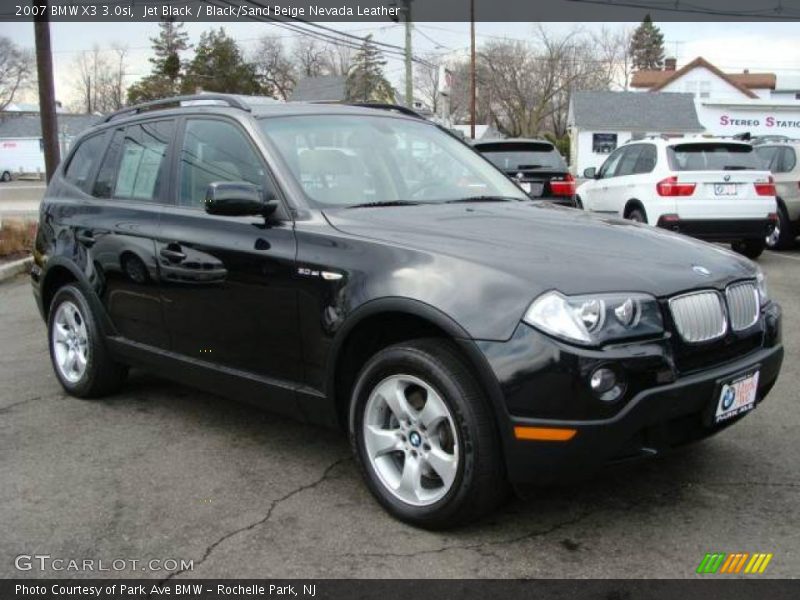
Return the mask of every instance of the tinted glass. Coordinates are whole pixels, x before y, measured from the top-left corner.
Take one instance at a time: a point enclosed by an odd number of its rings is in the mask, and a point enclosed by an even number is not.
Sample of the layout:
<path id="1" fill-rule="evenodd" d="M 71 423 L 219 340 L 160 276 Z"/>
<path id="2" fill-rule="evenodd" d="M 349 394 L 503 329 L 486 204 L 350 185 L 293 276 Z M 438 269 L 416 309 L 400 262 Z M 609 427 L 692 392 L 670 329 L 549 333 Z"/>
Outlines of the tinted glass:
<path id="1" fill-rule="evenodd" d="M 180 203 L 186 206 L 202 207 L 208 185 L 214 182 L 228 181 L 249 182 L 259 186 L 264 186 L 266 173 L 263 163 L 250 141 L 240 129 L 232 123 L 220 120 L 210 120 L 193 119 L 188 121 L 180 154 Z"/>
<path id="2" fill-rule="evenodd" d="M 64 177 L 67 181 L 83 189 L 86 189 L 89 177 L 93 174 L 94 168 L 101 158 L 104 147 L 105 134 L 98 134 L 82 141 L 71 158 L 70 162 L 66 169 Z"/>
<path id="3" fill-rule="evenodd" d="M 634 167 L 634 174 L 641 174 L 652 172 L 656 165 L 657 156 L 656 147 L 651 144 L 643 144 Z"/>
<path id="4" fill-rule="evenodd" d="M 756 148 L 755 152 L 761 168 L 768 170 L 772 170 L 774 167 L 774 161 L 778 153 L 779 148 L 775 146 L 771 146 L 767 147 L 762 147 Z"/>
<path id="5" fill-rule="evenodd" d="M 261 120 L 262 129 L 281 154 L 310 201 L 321 207 L 347 206 L 375 202 L 413 201 L 430 203 L 484 196 L 502 196 L 526 201 L 527 196 L 502 173 L 464 144 L 432 125 L 421 121 L 379 116 L 317 115 L 266 119 Z"/>
<path id="6" fill-rule="evenodd" d="M 615 172 L 616 176 L 632 175 L 634 173 L 634 169 L 642 149 L 641 145 L 628 146 L 623 150 L 623 154 L 618 167 Z"/>
<path id="7" fill-rule="evenodd" d="M 162 185 L 166 185 L 165 177 L 167 149 L 169 142 L 174 137 L 174 123 L 170 121 L 155 121 L 126 127 L 114 191 L 114 197 L 142 200 L 155 200 L 160 197 Z"/>
<path id="8" fill-rule="evenodd" d="M 608 157 L 601 167 L 599 173 L 599 178 L 604 178 L 613 177 L 626 148 L 616 150 L 616 151 Z"/>
<path id="9" fill-rule="evenodd" d="M 667 148 L 671 168 L 676 171 L 731 170 L 757 170 L 762 169 L 761 164 L 751 146 L 744 144 L 732 144 L 717 142 L 704 143 L 682 144 Z"/>
<path id="10" fill-rule="evenodd" d="M 561 156 L 552 144 L 542 143 L 499 143 L 479 144 L 474 147 L 496 166 L 504 170 L 527 170 L 542 169 L 566 171 L 566 164 Z"/>
<path id="11" fill-rule="evenodd" d="M 92 195 L 99 198 L 111 198 L 114 190 L 114 186 L 117 176 L 117 167 L 125 136 L 124 129 L 119 129 L 114 132 L 110 141 L 92 190 Z"/>

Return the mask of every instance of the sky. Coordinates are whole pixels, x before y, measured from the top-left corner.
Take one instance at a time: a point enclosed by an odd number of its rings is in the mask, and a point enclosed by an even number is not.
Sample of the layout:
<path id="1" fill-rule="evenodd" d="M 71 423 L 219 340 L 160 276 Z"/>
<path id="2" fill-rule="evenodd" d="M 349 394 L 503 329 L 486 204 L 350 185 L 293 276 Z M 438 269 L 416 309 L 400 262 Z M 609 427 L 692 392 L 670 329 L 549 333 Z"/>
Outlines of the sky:
<path id="1" fill-rule="evenodd" d="M 663 22 L 658 24 L 665 36 L 666 55 L 677 57 L 679 67 L 698 56 L 702 56 L 725 71 L 768 71 L 800 79 L 800 45 L 797 41 L 798 23 L 733 22 L 719 23 L 695 23 Z M 89 50 L 96 44 L 109 52 L 112 42 L 127 45 L 129 50 L 128 83 L 132 83 L 150 72 L 151 47 L 149 40 L 157 31 L 157 23 L 51 23 L 51 36 L 56 78 L 56 98 L 68 106 L 76 100 L 77 92 L 74 86 L 74 62 L 81 52 Z M 417 55 L 435 53 L 444 59 L 465 54 L 469 44 L 469 24 L 464 22 L 438 23 L 416 23 L 413 39 L 413 52 Z M 246 53 L 254 52 L 258 38 L 264 35 L 279 36 L 289 46 L 296 40 L 296 36 L 269 23 L 208 23 L 192 22 L 185 25 L 192 42 L 196 42 L 203 30 L 220 25 L 238 41 Z M 326 23 L 332 27 L 361 36 L 372 33 L 376 40 L 402 46 L 404 42 L 404 26 L 388 22 Z M 481 22 L 476 24 L 477 44 L 494 39 L 532 39 L 536 24 L 523 22 L 509 23 Z M 22 47 L 34 48 L 33 24 L 1 22 L 0 35 L 6 36 Z M 577 27 L 592 31 L 604 26 L 609 29 L 632 28 L 635 23 L 542 23 L 543 28 L 554 34 L 563 34 Z M 387 58 L 386 75 L 394 85 L 401 87 L 404 72 L 401 58 Z M 31 91 L 24 100 L 35 101 L 35 92 Z"/>

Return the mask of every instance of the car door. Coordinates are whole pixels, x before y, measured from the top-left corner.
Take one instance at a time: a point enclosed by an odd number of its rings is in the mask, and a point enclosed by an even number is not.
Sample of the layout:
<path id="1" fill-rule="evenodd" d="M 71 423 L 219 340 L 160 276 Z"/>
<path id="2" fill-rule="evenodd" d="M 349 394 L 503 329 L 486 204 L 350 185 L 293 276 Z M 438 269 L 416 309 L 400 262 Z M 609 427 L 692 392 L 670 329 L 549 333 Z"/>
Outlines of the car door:
<path id="1" fill-rule="evenodd" d="M 790 146 L 785 146 L 780 148 L 775 167 L 773 171 L 776 185 L 776 192 L 778 197 L 782 199 L 787 211 L 787 215 L 790 221 L 797 221 L 800 217 L 800 175 L 797 168 L 797 155 L 794 147 Z"/>
<path id="2" fill-rule="evenodd" d="M 613 178 L 619 163 L 624 153 L 625 148 L 619 148 L 612 153 L 601 166 L 590 192 L 584 202 L 584 206 L 589 210 L 597 212 L 614 212 L 608 208 L 609 204 L 609 183 Z"/>
<path id="3" fill-rule="evenodd" d="M 155 242 L 161 205 L 166 195 L 169 165 L 168 156 L 176 125 L 171 118 L 124 125 L 106 133 L 110 138 L 93 182 L 86 188 L 92 200 L 70 211 L 78 247 L 86 254 L 93 281 L 117 334 L 126 339 L 166 349 L 169 342 L 165 332 L 161 302 L 157 284 L 159 275 L 155 255 Z"/>
<path id="4" fill-rule="evenodd" d="M 638 159 L 643 147 L 643 144 L 633 144 L 622 148 L 622 153 L 614 171 L 613 176 L 609 178 L 606 184 L 607 188 L 605 193 L 604 212 L 614 213 L 623 218 L 626 203 L 632 196 L 635 185 L 635 170 Z"/>
<path id="5" fill-rule="evenodd" d="M 275 188 L 263 158 L 249 132 L 235 120 L 214 116 L 187 116 L 182 123 L 175 159 L 175 177 L 171 193 L 173 202 L 162 214 L 157 244 L 165 318 L 173 352 L 195 360 L 205 361 L 209 367 L 230 368 L 256 375 L 273 383 L 300 381 L 302 365 L 298 332 L 296 291 L 294 286 L 296 244 L 292 220 L 282 205 L 269 220 L 261 216 L 237 217 L 209 215 L 203 208 L 209 183 L 227 181 L 250 182 L 266 190 Z"/>

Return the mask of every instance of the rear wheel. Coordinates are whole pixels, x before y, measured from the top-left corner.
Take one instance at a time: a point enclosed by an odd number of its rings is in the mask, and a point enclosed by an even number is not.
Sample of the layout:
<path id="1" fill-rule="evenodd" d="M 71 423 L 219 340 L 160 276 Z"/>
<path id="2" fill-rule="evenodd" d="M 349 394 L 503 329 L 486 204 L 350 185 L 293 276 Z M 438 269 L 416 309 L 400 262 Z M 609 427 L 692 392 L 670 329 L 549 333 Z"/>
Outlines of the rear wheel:
<path id="1" fill-rule="evenodd" d="M 7 182 L 11 181 L 12 177 L 10 172 L 6 171 L 4 171 L 0 176 L 0 180 L 2 180 L 2 182 Z"/>
<path id="2" fill-rule="evenodd" d="M 51 304 L 48 322 L 50 356 L 56 375 L 64 389 L 71 395 L 87 398 L 105 395 L 118 389 L 124 381 L 127 373 L 127 368 L 113 361 L 109 355 L 96 320 L 82 291 L 76 285 L 66 285 L 57 291 Z"/>
<path id="3" fill-rule="evenodd" d="M 478 518 L 496 507 L 505 497 L 507 488 L 498 438 L 492 413 L 482 391 L 455 348 L 447 340 L 427 339 L 400 343 L 382 350 L 365 365 L 358 377 L 352 397 L 350 425 L 351 443 L 367 485 L 382 506 L 395 517 L 414 525 L 432 529 L 441 529 Z"/>
<path id="4" fill-rule="evenodd" d="M 582 201 L 580 197 L 581 196 L 576 196 L 575 199 L 575 207 L 578 209 L 583 210 L 584 208 Z"/>
<path id="5" fill-rule="evenodd" d="M 732 243 L 731 247 L 735 251 L 751 259 L 758 258 L 763 252 L 766 246 L 766 242 L 762 239 L 752 240 L 744 240 Z"/>
<path id="6" fill-rule="evenodd" d="M 647 219 L 646 214 L 643 208 L 639 207 L 634 207 L 628 210 L 626 218 L 633 221 L 641 223 L 647 223 Z"/>
<path id="7" fill-rule="evenodd" d="M 784 250 L 793 247 L 795 237 L 792 225 L 784 208 L 780 205 L 778 208 L 778 220 L 772 233 L 766 237 L 765 241 L 768 248 L 772 250 Z"/>

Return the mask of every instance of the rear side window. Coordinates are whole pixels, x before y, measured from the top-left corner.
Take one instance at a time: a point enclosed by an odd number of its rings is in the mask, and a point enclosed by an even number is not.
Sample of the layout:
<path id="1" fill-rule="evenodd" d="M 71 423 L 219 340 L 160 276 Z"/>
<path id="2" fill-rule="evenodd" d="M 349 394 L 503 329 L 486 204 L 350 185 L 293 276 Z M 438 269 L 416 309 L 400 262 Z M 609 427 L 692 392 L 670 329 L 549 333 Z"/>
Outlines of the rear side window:
<path id="1" fill-rule="evenodd" d="M 524 170 L 547 169 L 566 170 L 566 165 L 564 160 L 552 144 L 542 142 L 520 143 L 497 142 L 492 143 L 476 145 L 476 149 L 497 167 L 503 170 Z"/>
<path id="2" fill-rule="evenodd" d="M 790 173 L 796 166 L 797 162 L 795 149 L 792 147 L 784 147 L 782 150 L 781 158 L 779 166 L 779 173 Z"/>
<path id="3" fill-rule="evenodd" d="M 678 144 L 667 149 L 671 169 L 677 171 L 730 170 L 759 170 L 763 168 L 752 147 L 745 144 L 732 144 L 716 142 L 704 143 Z"/>
<path id="4" fill-rule="evenodd" d="M 761 168 L 767 170 L 773 170 L 775 165 L 774 164 L 775 158 L 778 153 L 779 148 L 775 146 L 769 146 L 765 147 L 760 147 L 755 150 L 757 158 L 758 158 Z"/>
<path id="5" fill-rule="evenodd" d="M 637 160 L 634 166 L 634 174 L 643 174 L 652 172 L 656 166 L 657 154 L 656 147 L 651 144 L 642 145 L 642 149 L 638 156 Z"/>
<path id="6" fill-rule="evenodd" d="M 105 135 L 101 133 L 88 138 L 80 142 L 71 159 L 65 171 L 65 179 L 74 185 L 82 189 L 86 190 L 89 178 L 92 176 L 95 167 L 101 158 L 104 145 Z"/>
<path id="7" fill-rule="evenodd" d="M 113 134 L 93 187 L 92 194 L 99 198 L 117 198 L 150 201 L 160 199 L 162 192 L 162 186 L 166 186 L 167 148 L 175 132 L 175 124 L 171 119 L 151 122 L 140 123 L 118 129 Z"/>

